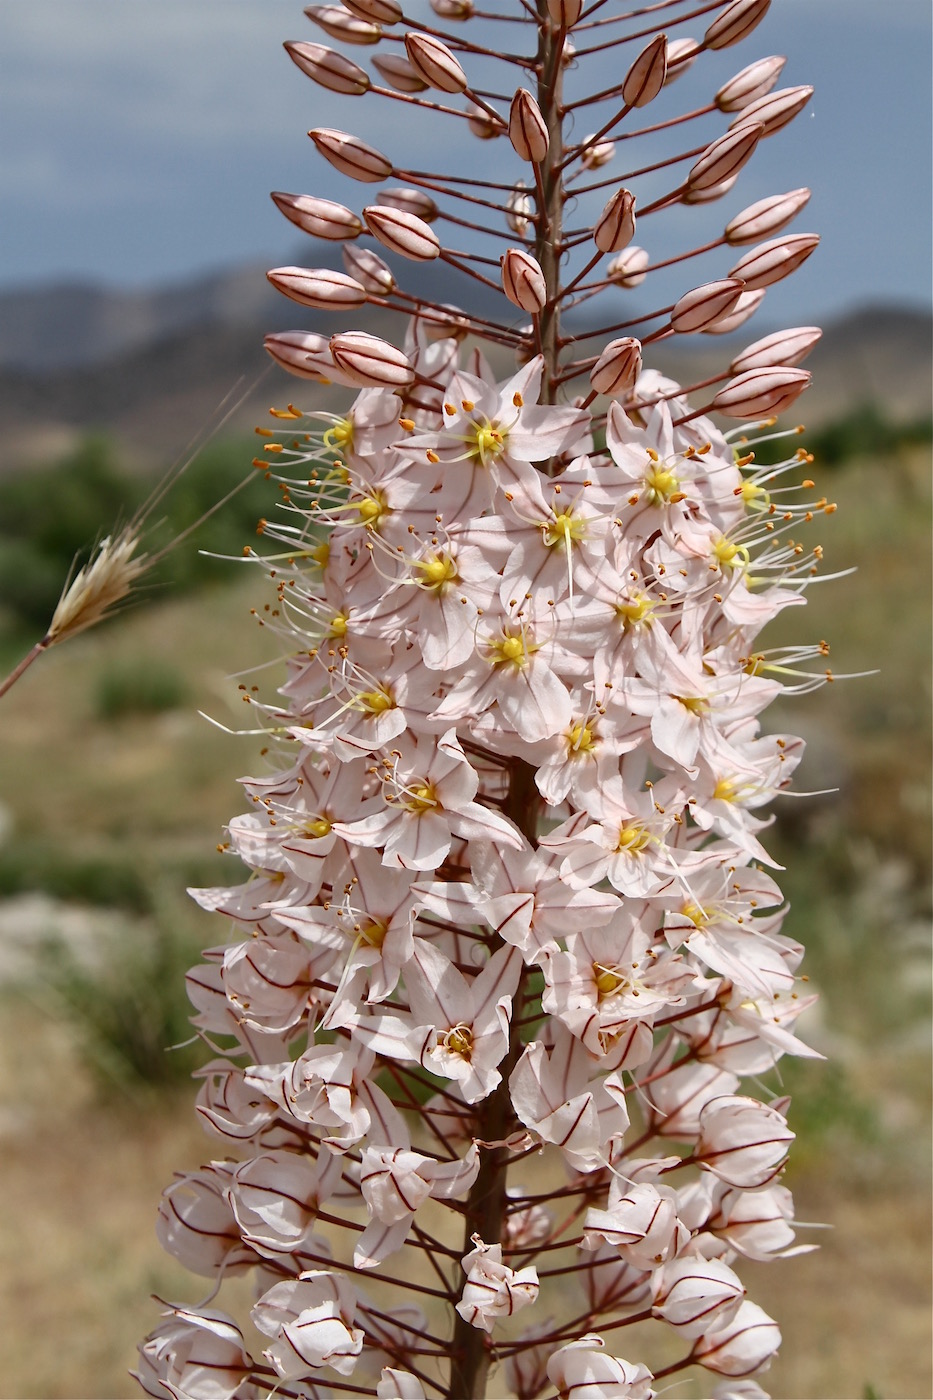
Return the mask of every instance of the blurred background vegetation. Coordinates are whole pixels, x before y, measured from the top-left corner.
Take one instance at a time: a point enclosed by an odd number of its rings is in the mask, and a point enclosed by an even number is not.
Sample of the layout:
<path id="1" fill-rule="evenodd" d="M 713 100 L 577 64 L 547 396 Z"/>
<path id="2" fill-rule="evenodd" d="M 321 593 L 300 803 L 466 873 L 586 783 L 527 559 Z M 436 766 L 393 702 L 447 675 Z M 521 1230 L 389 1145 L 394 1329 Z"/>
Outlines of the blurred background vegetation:
<path id="1" fill-rule="evenodd" d="M 185 900 L 184 886 L 237 881 L 240 868 L 211 847 L 242 803 L 234 776 L 258 767 L 261 739 L 236 737 L 196 714 L 205 710 L 230 730 L 245 724 L 234 670 L 272 665 L 265 686 L 275 687 L 276 642 L 250 613 L 268 601 L 259 572 L 198 553 L 241 557 L 274 493 L 257 477 L 164 564 L 140 599 L 117 620 L 42 658 L 0 705 L 0 999 L 4 1012 L 0 1109 L 9 1223 L 0 1246 L 7 1279 L 0 1316 L 2 1396 L 123 1396 L 135 1341 L 156 1322 L 147 1294 L 192 1299 L 191 1280 L 158 1250 L 150 1227 L 155 1201 L 174 1170 L 225 1150 L 197 1132 L 188 1075 L 205 1054 L 191 1044 L 183 974 L 204 946 L 225 940 L 225 928 Z M 930 421 L 893 425 L 865 406 L 803 439 L 816 458 L 809 472 L 839 510 L 808 527 L 831 572 L 857 567 L 856 574 L 812 588 L 808 610 L 788 609 L 768 632 L 768 642 L 829 640 L 835 673 L 871 673 L 778 703 L 765 717 L 767 727 L 802 734 L 809 750 L 797 787 L 818 795 L 781 801 L 769 845 L 787 869 L 781 880 L 792 906 L 785 930 L 807 945 L 807 970 L 823 999 L 801 1031 L 829 1057 L 828 1063 L 781 1062 L 798 1142 L 788 1174 L 802 1218 L 834 1224 L 818 1255 L 750 1272 L 749 1292 L 782 1321 L 788 1345 L 768 1384 L 775 1397 L 928 1397 L 928 1113 L 930 853 Z M 66 574 L 113 521 L 130 517 L 153 483 L 124 466 L 112 441 L 96 435 L 61 460 L 0 478 L 0 662 L 5 672 L 44 631 Z M 248 473 L 254 442 L 236 438 L 218 442 L 198 456 L 163 504 L 162 539 L 177 534 Z M 37 1300 L 56 1313 L 56 1347 L 37 1356 L 32 1340 Z"/>

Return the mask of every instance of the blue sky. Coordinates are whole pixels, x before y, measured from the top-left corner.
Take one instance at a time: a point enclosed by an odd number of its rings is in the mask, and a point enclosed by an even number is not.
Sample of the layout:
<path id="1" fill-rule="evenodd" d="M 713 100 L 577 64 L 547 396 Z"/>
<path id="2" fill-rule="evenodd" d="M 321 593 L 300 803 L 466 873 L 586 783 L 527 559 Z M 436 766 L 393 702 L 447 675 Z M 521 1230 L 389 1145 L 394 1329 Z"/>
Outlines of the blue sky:
<path id="1" fill-rule="evenodd" d="M 360 132 L 398 158 L 403 147 L 411 165 L 437 164 L 436 130 L 410 127 L 402 106 L 371 99 L 335 99 L 300 74 L 280 49 L 284 38 L 321 39 L 292 0 L 0 0 L 0 289 L 69 279 L 148 287 L 252 260 L 292 260 L 296 238 L 268 198 L 270 188 L 319 193 L 351 203 L 371 202 L 373 188 L 347 185 L 318 159 L 305 133 L 312 125 L 335 125 Z M 931 295 L 931 8 L 927 0 L 774 0 L 771 12 L 750 41 L 702 61 L 669 91 L 679 99 L 704 101 L 724 78 L 764 53 L 786 54 L 789 60 L 780 84 L 813 82 L 817 93 L 800 118 L 761 147 L 740 184 L 741 198 L 718 204 L 710 228 L 755 198 L 808 184 L 814 199 L 793 230 L 821 232 L 824 247 L 780 290 L 781 319 L 816 320 L 874 299 L 928 306 Z M 468 156 L 479 171 L 498 143 L 475 143 Z M 412 14 L 426 8 L 423 0 L 411 0 Z"/>

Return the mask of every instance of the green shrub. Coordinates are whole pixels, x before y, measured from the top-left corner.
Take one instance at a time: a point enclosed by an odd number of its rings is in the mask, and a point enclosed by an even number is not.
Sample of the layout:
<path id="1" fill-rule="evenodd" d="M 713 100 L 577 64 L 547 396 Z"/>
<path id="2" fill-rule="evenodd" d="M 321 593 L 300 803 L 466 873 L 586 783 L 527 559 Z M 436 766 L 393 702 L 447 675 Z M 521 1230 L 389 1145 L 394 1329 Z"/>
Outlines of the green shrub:
<path id="1" fill-rule="evenodd" d="M 168 663 L 151 658 L 141 658 L 137 660 L 126 659 L 107 667 L 98 677 L 95 689 L 94 707 L 98 718 L 108 720 L 131 714 L 153 714 L 177 708 L 185 702 L 188 696 L 187 686 L 178 671 Z"/>

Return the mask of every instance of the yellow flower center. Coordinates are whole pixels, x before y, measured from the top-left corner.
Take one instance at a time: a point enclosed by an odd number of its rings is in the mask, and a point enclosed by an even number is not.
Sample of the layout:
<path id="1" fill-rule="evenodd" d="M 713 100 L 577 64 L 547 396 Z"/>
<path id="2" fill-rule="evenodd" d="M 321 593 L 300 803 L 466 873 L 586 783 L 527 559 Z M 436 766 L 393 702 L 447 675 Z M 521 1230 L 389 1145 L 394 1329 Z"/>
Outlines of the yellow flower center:
<path id="1" fill-rule="evenodd" d="M 465 1059 L 469 1059 L 472 1051 L 473 1043 L 473 1036 L 472 1029 L 466 1023 L 459 1023 L 440 1036 L 440 1044 L 449 1052 L 460 1056 Z"/>
<path id="2" fill-rule="evenodd" d="M 510 665 L 519 671 L 527 664 L 529 657 L 537 648 L 529 645 L 524 635 L 504 632 L 500 637 L 491 641 L 489 649 L 489 658 L 496 667 Z"/>
<path id="3" fill-rule="evenodd" d="M 640 855 L 651 842 L 651 835 L 643 825 L 637 824 L 620 827 L 616 851 L 621 852 L 625 851 L 635 855 Z"/>
<path id="4" fill-rule="evenodd" d="M 382 492 L 376 491 L 355 504 L 362 524 L 375 529 L 390 512 Z"/>
<path id="5" fill-rule="evenodd" d="M 683 906 L 681 912 L 683 917 L 691 922 L 698 928 L 702 928 L 706 926 L 708 922 L 708 917 L 704 911 L 697 905 L 688 903 Z"/>
<path id="6" fill-rule="evenodd" d="M 374 948 L 382 948 L 387 932 L 387 923 L 383 920 L 369 918 L 364 924 L 359 925 L 357 932 L 362 941 Z"/>
<path id="7" fill-rule="evenodd" d="M 724 536 L 719 536 L 712 545 L 711 552 L 714 562 L 721 568 L 736 569 L 747 566 L 749 562 L 749 554 L 746 547 L 735 544 Z"/>
<path id="8" fill-rule="evenodd" d="M 339 638 L 346 636 L 347 631 L 348 619 L 343 613 L 337 613 L 331 620 L 329 628 L 330 637 Z"/>
<path id="9" fill-rule="evenodd" d="M 315 546 L 309 551 L 311 559 L 321 568 L 326 568 L 329 561 L 330 553 L 330 542 L 325 540 Z"/>
<path id="10" fill-rule="evenodd" d="M 742 483 L 739 493 L 742 502 L 748 509 L 761 510 L 766 509 L 770 503 L 770 496 L 766 489 L 751 480 L 745 479 Z"/>
<path id="11" fill-rule="evenodd" d="M 456 564 L 451 556 L 443 554 L 435 554 L 417 562 L 414 567 L 421 573 L 420 585 L 428 590 L 440 593 L 444 590 L 446 584 L 456 581 L 458 577 Z"/>
<path id="12" fill-rule="evenodd" d="M 326 817 L 319 817 L 305 822 L 303 830 L 305 836 L 315 839 L 321 839 L 327 836 L 330 832 L 332 828 L 331 822 Z"/>
<path id="13" fill-rule="evenodd" d="M 616 969 L 594 962 L 593 967 L 594 979 L 597 990 L 601 998 L 612 996 L 621 988 L 626 985 L 626 980 Z"/>
<path id="14" fill-rule="evenodd" d="M 568 750 L 569 754 L 589 754 L 594 752 L 598 741 L 596 734 L 585 724 L 581 723 L 573 726 L 566 732 Z"/>
<path id="15" fill-rule="evenodd" d="M 681 696 L 675 696 L 679 703 L 690 713 L 694 715 L 698 715 L 706 713 L 709 709 L 709 702 L 705 697 Z"/>
<path id="16" fill-rule="evenodd" d="M 625 630 L 636 626 L 644 621 L 649 617 L 654 605 L 650 598 L 645 593 L 615 603 L 615 611 Z"/>
<path id="17" fill-rule="evenodd" d="M 676 475 L 668 468 L 658 463 L 652 463 L 644 476 L 644 495 L 649 504 L 659 506 L 668 504 L 673 496 L 680 491 L 680 482 Z"/>
<path id="18" fill-rule="evenodd" d="M 387 710 L 395 707 L 394 698 L 388 691 L 381 689 L 359 693 L 356 698 L 359 707 L 366 713 L 376 715 L 383 713 Z"/>
<path id="19" fill-rule="evenodd" d="M 544 540 L 546 545 L 551 548 L 556 548 L 562 546 L 569 551 L 572 544 L 578 542 L 585 537 L 586 529 L 586 520 L 581 517 L 574 517 L 572 511 L 566 511 L 556 515 L 552 521 L 546 526 L 544 533 Z"/>
<path id="20" fill-rule="evenodd" d="M 428 783 L 413 785 L 406 789 L 404 804 L 406 809 L 416 814 L 420 814 L 438 805 L 433 785 Z"/>
<path id="21" fill-rule="evenodd" d="M 472 426 L 472 440 L 468 438 L 469 448 L 468 457 L 484 466 L 491 460 L 495 460 L 505 449 L 506 432 L 497 425 L 487 422 L 482 423 L 474 422 Z"/>
<path id="22" fill-rule="evenodd" d="M 338 452 L 351 451 L 353 446 L 354 429 L 352 421 L 347 418 L 337 420 L 323 435 L 323 444 L 333 451 Z"/>
<path id="23" fill-rule="evenodd" d="M 717 782 L 713 792 L 713 799 L 729 802 L 735 802 L 738 796 L 736 780 L 727 778 L 721 778 Z"/>

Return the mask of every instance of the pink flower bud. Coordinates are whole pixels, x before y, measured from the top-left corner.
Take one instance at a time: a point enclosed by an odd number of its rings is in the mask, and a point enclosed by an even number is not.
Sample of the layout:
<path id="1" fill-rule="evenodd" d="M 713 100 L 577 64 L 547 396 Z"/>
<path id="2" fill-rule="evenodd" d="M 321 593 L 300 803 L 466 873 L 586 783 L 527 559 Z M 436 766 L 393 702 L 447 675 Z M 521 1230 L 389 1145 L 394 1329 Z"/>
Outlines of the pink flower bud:
<path id="1" fill-rule="evenodd" d="M 428 261 L 437 258 L 440 251 L 440 242 L 431 227 L 421 218 L 392 206 L 375 205 L 364 208 L 363 215 L 371 232 L 382 244 L 398 254 L 415 261 Z"/>
<path id="2" fill-rule="evenodd" d="M 724 113 L 742 110 L 771 91 L 779 77 L 786 63 L 786 57 L 772 56 L 752 62 L 719 88 L 714 98 L 715 103 Z"/>
<path id="3" fill-rule="evenodd" d="M 547 125 L 533 96 L 525 89 L 520 87 L 516 91 L 511 102 L 509 122 L 509 138 L 514 149 L 523 161 L 541 162 L 547 154 L 549 141 Z"/>
<path id="4" fill-rule="evenodd" d="M 414 380 L 414 370 L 404 353 L 386 341 L 362 331 L 349 331 L 332 336 L 329 343 L 334 363 L 352 383 L 365 387 L 405 387 Z"/>
<path id="5" fill-rule="evenodd" d="M 327 6 L 311 5 L 304 8 L 305 15 L 321 28 L 331 37 L 351 44 L 368 45 L 377 43 L 383 34 L 378 23 L 350 14 L 341 6 Z"/>
<path id="6" fill-rule="evenodd" d="M 428 85 L 415 70 L 406 58 L 400 55 L 374 55 L 372 63 L 387 85 L 397 91 L 408 93 L 426 92 Z"/>
<path id="7" fill-rule="evenodd" d="M 515 188 L 509 196 L 506 203 L 506 221 L 510 229 L 519 236 L 524 236 L 530 227 L 531 216 L 534 211 L 534 206 L 526 187 L 522 181 L 518 181 Z"/>
<path id="8" fill-rule="evenodd" d="M 468 107 L 468 127 L 473 135 L 482 140 L 489 140 L 499 138 L 503 133 L 504 129 L 502 125 L 493 120 L 489 113 L 474 103 L 470 103 Z"/>
<path id="9" fill-rule="evenodd" d="M 822 331 L 816 327 L 802 327 L 780 331 L 756 341 L 734 358 L 729 367 L 729 374 L 737 375 L 748 370 L 781 366 L 789 367 L 799 364 L 810 352 L 822 337 Z"/>
<path id="10" fill-rule="evenodd" d="M 411 65 L 430 87 L 449 93 L 462 92 L 467 86 L 466 74 L 458 61 L 447 47 L 439 40 L 430 35 L 409 31 L 405 36 L 405 45 Z"/>
<path id="11" fill-rule="evenodd" d="M 752 242 L 777 232 L 793 219 L 810 199 L 810 190 L 804 186 L 786 194 L 771 196 L 756 202 L 733 217 L 725 228 L 724 237 L 729 244 L 738 245 Z"/>
<path id="12" fill-rule="evenodd" d="M 546 304 L 547 292 L 545 277 L 540 265 L 530 254 L 518 249 L 510 249 L 501 257 L 501 274 L 504 293 L 513 304 L 530 313 L 539 313 Z"/>
<path id="13" fill-rule="evenodd" d="M 730 276 L 743 278 L 749 291 L 769 286 L 794 272 L 811 254 L 819 244 L 819 236 L 814 234 L 788 235 L 757 245 L 744 254 L 730 271 Z"/>
<path id="14" fill-rule="evenodd" d="M 266 276 L 276 289 L 303 305 L 326 310 L 336 310 L 347 309 L 364 304 L 367 299 L 366 289 L 353 278 L 345 274 L 327 268 L 311 269 L 290 266 L 270 270 Z"/>
<path id="15" fill-rule="evenodd" d="M 337 170 L 361 182 L 378 182 L 392 174 L 392 163 L 382 154 L 353 135 L 334 129 L 321 128 L 312 130 L 308 133 L 320 153 Z"/>
<path id="16" fill-rule="evenodd" d="M 465 21 L 473 17 L 474 5 L 473 0 L 430 0 L 431 7 L 438 16 L 449 21 Z"/>
<path id="17" fill-rule="evenodd" d="M 738 172 L 719 183 L 705 188 L 689 188 L 681 197 L 681 202 L 689 206 L 713 202 L 721 198 L 729 192 L 735 184 L 738 178 Z"/>
<path id="18" fill-rule="evenodd" d="M 645 1366 L 602 1352 L 605 1342 L 597 1334 L 588 1334 L 553 1351 L 547 1366 L 547 1374 L 562 1400 L 597 1400 L 601 1397 L 611 1397 L 615 1400 L 644 1400 L 655 1393 L 650 1386 L 652 1376 Z"/>
<path id="19" fill-rule="evenodd" d="M 344 8 L 357 17 L 374 21 L 378 23 L 391 25 L 399 21 L 402 17 L 402 8 L 397 0 L 343 0 Z"/>
<path id="20" fill-rule="evenodd" d="M 632 288 L 639 285 L 645 280 L 646 274 L 645 270 L 650 262 L 650 255 L 646 249 L 632 245 L 610 261 L 607 268 L 607 274 L 614 284 L 621 287 Z"/>
<path id="21" fill-rule="evenodd" d="M 781 413 L 792 404 L 808 386 L 812 376 L 807 372 L 799 369 L 775 367 L 749 370 L 732 380 L 714 397 L 712 408 L 728 417 L 751 418 Z"/>
<path id="22" fill-rule="evenodd" d="M 654 1316 L 661 1318 L 687 1337 L 698 1337 L 716 1327 L 725 1327 L 736 1315 L 745 1294 L 741 1281 L 731 1268 L 718 1260 L 708 1260 L 701 1257 L 684 1257 L 663 1265 L 655 1271 L 652 1280 L 653 1305 L 651 1311 Z"/>
<path id="23" fill-rule="evenodd" d="M 633 387 L 641 371 L 642 363 L 640 341 L 631 337 L 624 337 L 612 341 L 604 348 L 590 374 L 590 381 L 594 389 L 609 398 L 617 398 Z"/>
<path id="24" fill-rule="evenodd" d="M 781 1333 L 776 1323 L 758 1305 L 744 1300 L 732 1321 L 722 1328 L 703 1334 L 694 1345 L 691 1360 L 718 1374 L 737 1377 L 749 1375 L 759 1370 L 780 1349 Z"/>
<path id="25" fill-rule="evenodd" d="M 704 333 L 712 335 L 727 334 L 737 329 L 751 318 L 761 303 L 766 292 L 762 289 L 751 292 L 744 291 L 739 298 L 733 311 L 713 325 L 706 328 Z M 345 245 L 344 252 L 345 257 L 348 249 Z"/>
<path id="26" fill-rule="evenodd" d="M 570 28 L 579 20 L 583 5 L 583 0 L 547 0 L 548 15 L 554 24 L 562 28 Z"/>
<path id="27" fill-rule="evenodd" d="M 630 107 L 639 108 L 649 104 L 657 95 L 664 84 L 667 68 L 667 36 L 659 33 L 637 57 L 627 73 L 622 85 L 623 100 Z"/>
<path id="28" fill-rule="evenodd" d="M 707 190 L 733 176 L 743 167 L 754 151 L 763 130 L 758 123 L 732 131 L 728 131 L 710 145 L 688 173 L 686 184 L 690 190 Z"/>
<path id="29" fill-rule="evenodd" d="M 439 215 L 438 206 L 432 197 L 423 191 L 415 188 L 401 187 L 379 192 L 378 205 L 399 209 L 416 216 L 427 223 L 432 223 Z"/>
<path id="30" fill-rule="evenodd" d="M 688 37 L 684 37 L 673 40 L 667 42 L 665 86 L 669 85 L 685 73 L 691 67 L 700 51 L 700 47 L 696 40 Z"/>
<path id="31" fill-rule="evenodd" d="M 754 30 L 764 17 L 770 7 L 770 0 L 735 0 L 709 26 L 704 35 L 704 43 L 706 47 L 714 50 L 724 48 L 738 43 Z"/>
<path id="32" fill-rule="evenodd" d="M 813 93 L 812 86 L 803 85 L 784 89 L 774 93 L 767 94 L 751 103 L 734 118 L 729 129 L 735 129 L 750 122 L 760 122 L 764 127 L 762 137 L 770 136 L 786 125 L 805 107 Z"/>
<path id="33" fill-rule="evenodd" d="M 362 95 L 371 86 L 368 74 L 361 67 L 334 50 L 314 43 L 287 41 L 284 46 L 292 60 L 304 73 L 326 89 L 348 95 Z"/>
<path id="34" fill-rule="evenodd" d="M 671 326 L 676 332 L 684 334 L 701 331 L 732 311 L 745 287 L 741 279 L 729 278 L 705 284 L 688 292 L 677 301 L 671 314 Z"/>
<path id="35" fill-rule="evenodd" d="M 344 205 L 324 199 L 306 195 L 296 195 L 280 192 L 272 192 L 271 197 L 279 210 L 294 224 L 313 237 L 336 241 L 355 238 L 363 231 L 362 219 Z"/>
<path id="36" fill-rule="evenodd" d="M 342 249 L 344 263 L 350 273 L 365 289 L 370 295 L 385 296 L 392 292 L 397 284 L 396 279 L 387 264 L 372 250 L 345 244 Z"/>
<path id="37" fill-rule="evenodd" d="M 608 163 L 615 155 L 616 147 L 615 142 L 605 139 L 594 142 L 592 136 L 585 137 L 581 145 L 581 165 L 586 169 L 597 169 Z"/>
<path id="38" fill-rule="evenodd" d="M 694 1155 L 702 1166 L 729 1185 L 748 1190 L 767 1185 L 782 1168 L 790 1142 L 795 1138 L 783 1116 L 775 1109 L 754 1099 L 739 1095 L 724 1095 L 709 1101 L 700 1114 L 700 1131 Z M 779 412 L 801 392 L 811 378 L 807 372 L 795 369 L 750 370 L 730 383 L 713 401 L 713 407 L 731 416 L 742 417 Z M 723 409 L 718 400 L 725 395 L 729 406 Z"/>
<path id="39" fill-rule="evenodd" d="M 327 338 L 314 333 L 302 331 L 288 331 L 267 335 L 264 340 L 265 349 L 279 365 L 290 373 L 298 377 L 324 383 L 334 381 L 345 382 L 334 366 Z"/>
<path id="40" fill-rule="evenodd" d="M 593 235 L 597 248 L 604 253 L 617 252 L 628 246 L 635 234 L 636 221 L 634 215 L 635 197 L 628 189 L 620 189 L 610 198 L 596 222 Z"/>

